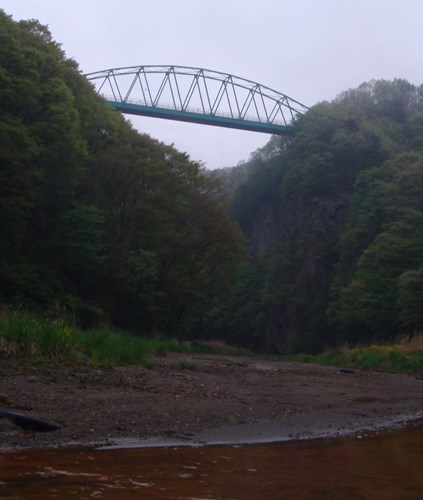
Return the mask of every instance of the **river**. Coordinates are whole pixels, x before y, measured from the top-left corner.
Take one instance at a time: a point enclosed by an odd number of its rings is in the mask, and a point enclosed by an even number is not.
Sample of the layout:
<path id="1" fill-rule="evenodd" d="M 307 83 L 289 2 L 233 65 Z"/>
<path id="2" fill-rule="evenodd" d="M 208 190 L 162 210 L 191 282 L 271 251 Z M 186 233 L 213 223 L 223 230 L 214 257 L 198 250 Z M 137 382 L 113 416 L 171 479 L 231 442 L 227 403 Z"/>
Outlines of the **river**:
<path id="1" fill-rule="evenodd" d="M 419 425 L 407 428 L 333 439 L 320 439 L 260 445 L 141 448 L 115 449 L 98 449 L 78 447 L 4 452 L 0 454 L 0 498 L 65 499 L 69 498 L 88 499 L 211 499 L 330 499 L 423 499 L 423 426 Z"/>

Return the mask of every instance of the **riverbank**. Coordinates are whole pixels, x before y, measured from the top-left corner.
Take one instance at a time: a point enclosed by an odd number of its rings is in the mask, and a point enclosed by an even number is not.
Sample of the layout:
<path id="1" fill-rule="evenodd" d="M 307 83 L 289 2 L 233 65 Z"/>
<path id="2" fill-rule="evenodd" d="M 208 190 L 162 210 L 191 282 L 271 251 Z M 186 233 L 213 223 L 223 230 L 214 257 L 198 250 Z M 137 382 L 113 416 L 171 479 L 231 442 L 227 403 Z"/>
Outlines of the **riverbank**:
<path id="1" fill-rule="evenodd" d="M 60 368 L 35 369 L 16 360 L 2 360 L 0 375 L 0 406 L 61 424 L 60 430 L 46 433 L 25 432 L 11 425 L 2 425 L 0 448 L 43 447 L 77 443 L 107 445 L 147 445 L 277 441 L 336 435 L 381 428 L 423 417 L 423 382 L 419 376 L 355 371 L 340 371 L 336 368 L 250 357 L 237 357 L 222 355 L 169 354 L 165 357 L 151 357 L 152 368 L 133 367 L 103 368 Z"/>

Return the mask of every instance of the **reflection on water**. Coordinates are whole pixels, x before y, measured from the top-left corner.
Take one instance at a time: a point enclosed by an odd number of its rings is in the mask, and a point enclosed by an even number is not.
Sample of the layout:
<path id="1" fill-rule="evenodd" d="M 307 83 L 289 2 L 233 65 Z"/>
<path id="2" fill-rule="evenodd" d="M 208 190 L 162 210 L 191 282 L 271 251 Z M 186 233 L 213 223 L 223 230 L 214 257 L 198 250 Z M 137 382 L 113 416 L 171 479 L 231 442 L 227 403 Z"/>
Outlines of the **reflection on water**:
<path id="1" fill-rule="evenodd" d="M 338 439 L 292 442 L 274 445 L 222 446 L 112 450 L 97 450 L 80 448 L 21 451 L 0 454 L 0 498 L 76 498 L 81 499 L 103 498 L 124 500 L 129 498 L 168 499 L 247 499 L 310 498 L 359 499 L 375 498 L 392 499 L 423 499 L 423 427 L 416 427 L 377 434 Z"/>

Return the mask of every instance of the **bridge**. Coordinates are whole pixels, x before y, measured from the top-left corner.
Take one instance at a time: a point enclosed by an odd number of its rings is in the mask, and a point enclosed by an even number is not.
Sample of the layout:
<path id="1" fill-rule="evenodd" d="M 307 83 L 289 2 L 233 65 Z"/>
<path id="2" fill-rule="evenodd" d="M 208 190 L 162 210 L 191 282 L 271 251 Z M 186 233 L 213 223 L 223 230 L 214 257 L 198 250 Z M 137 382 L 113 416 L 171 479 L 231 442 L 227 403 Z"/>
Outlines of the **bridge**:
<path id="1" fill-rule="evenodd" d="M 258 83 L 220 72 L 183 66 L 169 66 L 149 65 L 107 69 L 85 75 L 109 104 L 123 113 L 211 125 L 280 135 L 289 134 L 292 128 L 291 122 L 297 117 L 307 111 L 307 107 L 284 94 L 278 92 Z"/>

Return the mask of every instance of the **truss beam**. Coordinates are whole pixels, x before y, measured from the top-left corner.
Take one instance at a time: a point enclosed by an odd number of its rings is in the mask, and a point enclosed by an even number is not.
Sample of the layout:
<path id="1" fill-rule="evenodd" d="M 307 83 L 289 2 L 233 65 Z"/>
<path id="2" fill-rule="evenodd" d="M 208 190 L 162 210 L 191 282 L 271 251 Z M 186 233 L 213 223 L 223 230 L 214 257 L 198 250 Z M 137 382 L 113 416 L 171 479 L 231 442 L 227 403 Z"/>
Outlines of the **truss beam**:
<path id="1" fill-rule="evenodd" d="M 123 113 L 205 124 L 281 135 L 290 133 L 292 121 L 299 115 L 307 111 L 307 107 L 286 95 L 254 82 L 228 74 L 204 69 L 181 66 L 136 66 L 130 67 L 109 69 L 85 75 L 95 86 L 98 92 L 114 107 Z"/>

